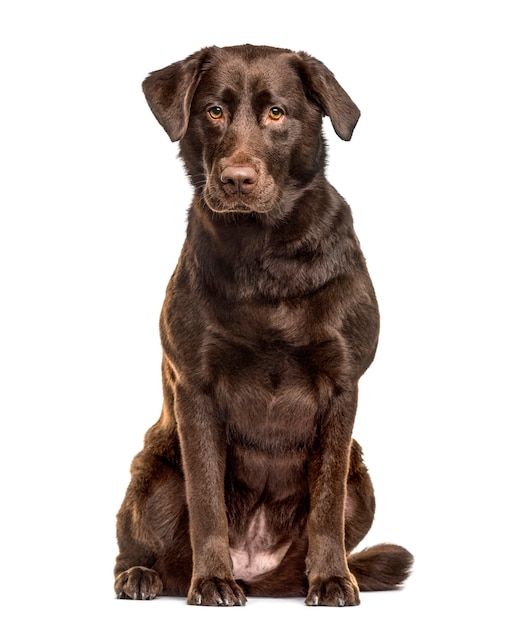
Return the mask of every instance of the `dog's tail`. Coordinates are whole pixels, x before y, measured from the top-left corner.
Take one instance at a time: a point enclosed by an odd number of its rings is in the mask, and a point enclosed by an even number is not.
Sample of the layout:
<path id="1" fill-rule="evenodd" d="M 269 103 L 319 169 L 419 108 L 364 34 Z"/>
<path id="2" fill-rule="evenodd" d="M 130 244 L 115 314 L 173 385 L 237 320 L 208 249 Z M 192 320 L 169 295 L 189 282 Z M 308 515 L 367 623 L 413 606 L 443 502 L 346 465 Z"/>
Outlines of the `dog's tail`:
<path id="1" fill-rule="evenodd" d="M 401 546 L 390 544 L 379 544 L 348 556 L 349 569 L 354 575 L 361 591 L 380 591 L 396 589 L 404 582 L 411 572 L 414 559 L 411 553 Z"/>

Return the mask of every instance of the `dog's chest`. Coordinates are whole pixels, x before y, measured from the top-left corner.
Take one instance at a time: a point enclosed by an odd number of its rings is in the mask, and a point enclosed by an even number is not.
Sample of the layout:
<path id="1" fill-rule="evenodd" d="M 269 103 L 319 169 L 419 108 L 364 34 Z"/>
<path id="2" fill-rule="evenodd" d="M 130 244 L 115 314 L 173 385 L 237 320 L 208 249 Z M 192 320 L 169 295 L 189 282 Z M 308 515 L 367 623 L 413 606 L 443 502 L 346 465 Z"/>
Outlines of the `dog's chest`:
<path id="1" fill-rule="evenodd" d="M 237 441 L 240 437 L 249 444 L 255 441 L 266 447 L 282 445 L 292 446 L 307 445 L 314 433 L 316 419 L 329 403 L 331 396 L 340 384 L 346 368 L 345 349 L 340 337 L 312 341 L 307 335 L 307 342 L 293 342 L 285 341 L 283 334 L 265 333 L 246 340 L 219 338 L 215 347 L 211 346 L 209 362 L 210 374 L 217 403 L 223 414 L 229 431 Z"/>

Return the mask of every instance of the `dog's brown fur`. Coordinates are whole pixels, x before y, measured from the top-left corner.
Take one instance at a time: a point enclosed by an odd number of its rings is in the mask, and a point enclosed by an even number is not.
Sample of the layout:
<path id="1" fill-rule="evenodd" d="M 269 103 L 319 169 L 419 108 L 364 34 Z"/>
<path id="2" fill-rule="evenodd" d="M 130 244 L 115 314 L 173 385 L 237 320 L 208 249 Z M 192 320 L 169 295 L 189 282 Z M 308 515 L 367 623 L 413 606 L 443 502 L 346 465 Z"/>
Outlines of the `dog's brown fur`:
<path id="1" fill-rule="evenodd" d="M 206 48 L 147 77 L 142 87 L 153 113 L 173 141 L 180 141 L 180 153 L 195 190 L 182 254 L 168 287 L 160 324 L 163 352 L 162 368 L 164 401 L 160 419 L 146 434 L 144 448 L 133 461 L 131 482 L 118 515 L 119 552 L 115 569 L 117 597 L 149 600 L 159 594 L 187 595 L 189 604 L 242 605 L 251 596 L 306 596 L 307 605 L 358 605 L 360 590 L 394 589 L 406 579 L 413 559 L 406 549 L 386 543 L 351 555 L 372 524 L 375 506 L 372 486 L 358 445 L 352 438 L 359 379 L 374 358 L 380 325 L 376 298 L 354 230 L 349 206 L 324 177 L 325 149 L 321 128 L 323 114 L 329 116 L 338 136 L 349 141 L 360 112 L 325 65 L 304 53 L 248 45 L 226 48 Z"/>

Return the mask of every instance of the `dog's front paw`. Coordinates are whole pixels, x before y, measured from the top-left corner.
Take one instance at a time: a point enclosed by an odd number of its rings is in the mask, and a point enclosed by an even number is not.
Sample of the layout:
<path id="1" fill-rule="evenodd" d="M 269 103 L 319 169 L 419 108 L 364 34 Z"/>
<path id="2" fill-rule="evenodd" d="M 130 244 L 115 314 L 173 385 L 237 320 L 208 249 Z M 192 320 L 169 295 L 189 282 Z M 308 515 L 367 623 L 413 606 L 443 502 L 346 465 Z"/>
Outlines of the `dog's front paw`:
<path id="1" fill-rule="evenodd" d="M 360 604 L 359 589 L 353 577 L 342 577 L 337 576 L 328 578 L 314 580 L 310 587 L 305 603 L 310 606 L 355 606 Z"/>
<path id="2" fill-rule="evenodd" d="M 201 578 L 193 580 L 188 596 L 187 603 L 193 605 L 216 606 L 244 606 L 246 603 L 246 598 L 242 590 L 233 579 L 211 578 Z"/>
<path id="3" fill-rule="evenodd" d="M 134 566 L 123 572 L 116 577 L 114 589 L 119 599 L 127 598 L 135 600 L 149 600 L 153 599 L 162 592 L 163 587 L 161 579 L 155 571 L 141 566 Z"/>

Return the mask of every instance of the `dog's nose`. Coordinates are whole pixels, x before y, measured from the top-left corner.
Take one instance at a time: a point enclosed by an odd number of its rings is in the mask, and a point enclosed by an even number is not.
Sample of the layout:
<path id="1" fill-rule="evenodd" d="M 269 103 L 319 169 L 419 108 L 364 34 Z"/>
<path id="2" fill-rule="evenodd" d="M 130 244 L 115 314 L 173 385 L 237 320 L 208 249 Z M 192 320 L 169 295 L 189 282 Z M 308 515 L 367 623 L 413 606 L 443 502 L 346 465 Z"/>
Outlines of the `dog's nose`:
<path id="1" fill-rule="evenodd" d="M 249 193 L 253 190 L 257 182 L 258 174 L 254 168 L 247 166 L 226 166 L 221 173 L 221 181 L 225 188 L 230 194 Z"/>

